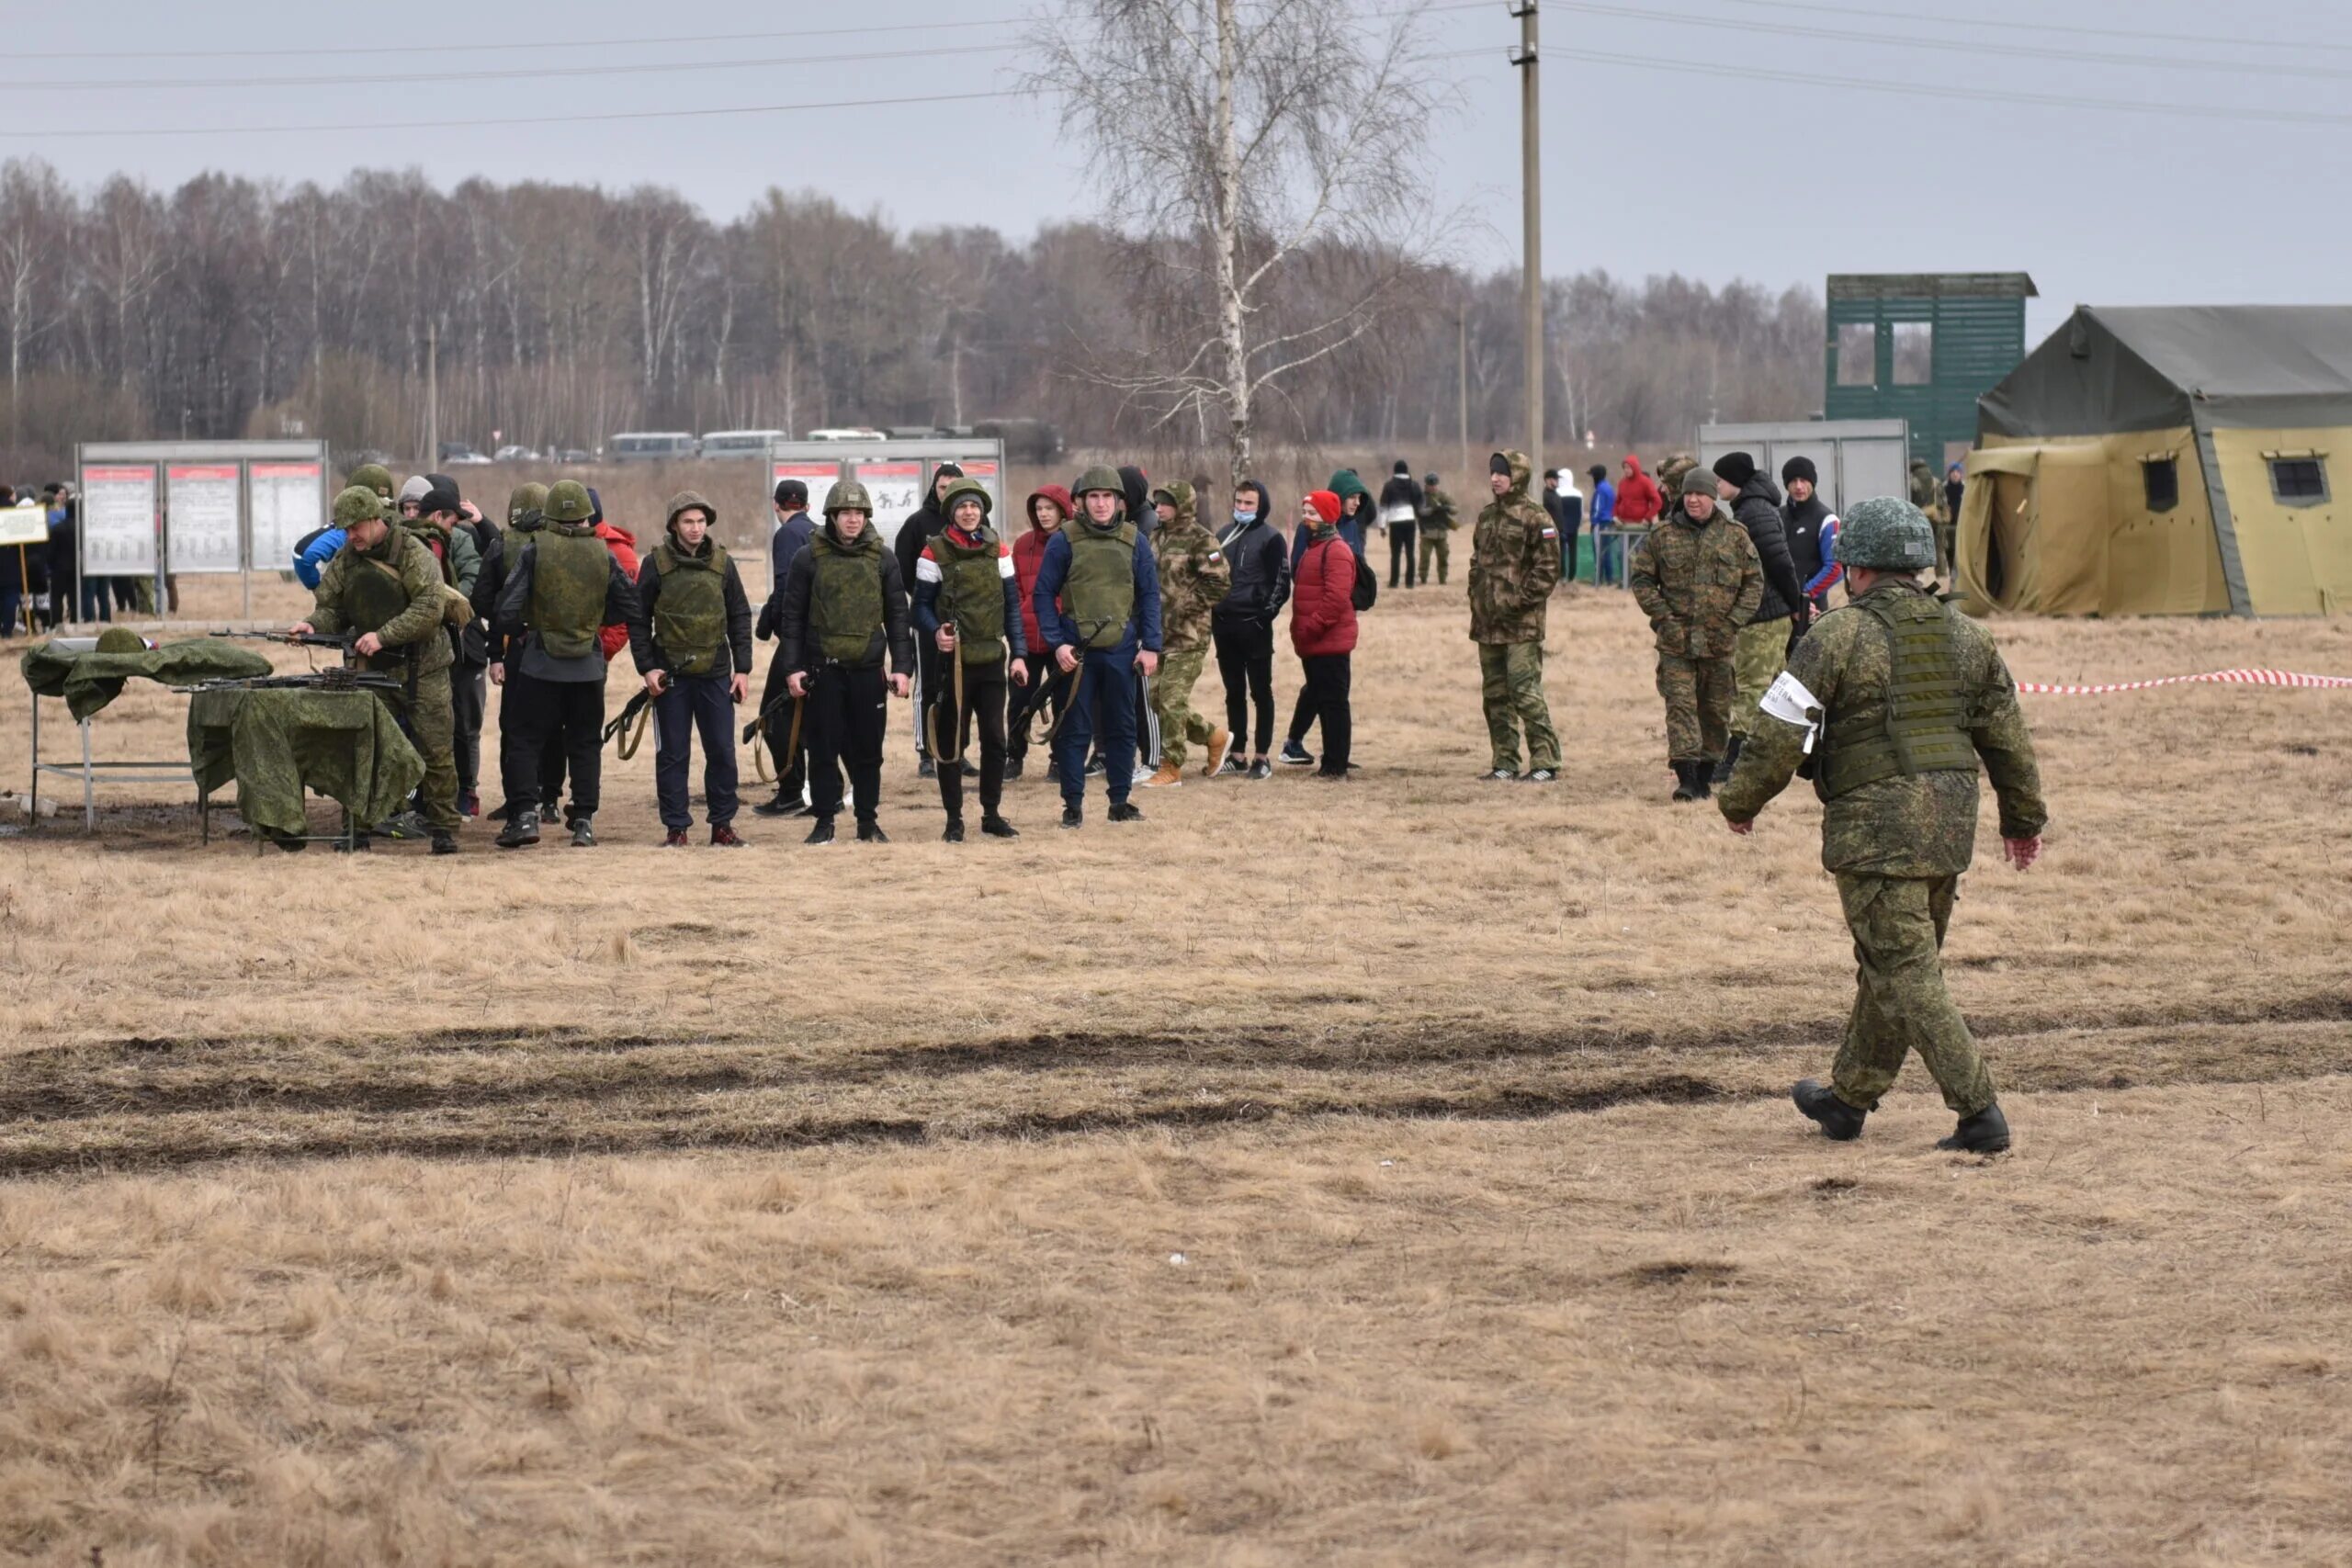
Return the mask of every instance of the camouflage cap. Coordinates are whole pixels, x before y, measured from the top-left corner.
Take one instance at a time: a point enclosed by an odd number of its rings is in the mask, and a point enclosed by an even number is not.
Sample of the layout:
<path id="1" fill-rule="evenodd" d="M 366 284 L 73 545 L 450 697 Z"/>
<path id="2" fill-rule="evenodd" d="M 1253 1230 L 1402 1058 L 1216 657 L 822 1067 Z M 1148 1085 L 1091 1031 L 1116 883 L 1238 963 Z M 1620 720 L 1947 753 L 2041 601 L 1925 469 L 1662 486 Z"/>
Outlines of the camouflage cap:
<path id="1" fill-rule="evenodd" d="M 1932 569 L 1937 561 L 1932 528 L 1926 515 L 1906 499 L 1881 496 L 1861 501 L 1843 514 L 1833 551 L 1838 561 L 1843 566 L 1901 572 Z"/>
<path id="2" fill-rule="evenodd" d="M 1124 497 L 1125 491 L 1124 485 L 1116 470 L 1106 465 L 1098 464 L 1083 471 L 1073 493 L 1080 498 L 1091 491 L 1103 491 Z"/>
<path id="3" fill-rule="evenodd" d="M 349 485 L 367 489 L 383 497 L 390 498 L 393 492 L 394 486 L 391 473 L 381 464 L 367 463 L 354 469 L 349 478 Z"/>
<path id="4" fill-rule="evenodd" d="M 506 516 L 510 525 L 527 513 L 543 511 L 547 500 L 548 486 L 537 483 L 526 483 L 511 490 Z"/>
<path id="5" fill-rule="evenodd" d="M 857 480 L 837 480 L 828 491 L 822 511 L 829 522 L 838 511 L 854 510 L 871 515 L 872 508 L 871 501 L 865 487 Z"/>
<path id="6" fill-rule="evenodd" d="M 347 529 L 356 523 L 382 518 L 385 514 L 385 499 L 373 489 L 356 483 L 338 492 L 333 506 L 332 516 L 334 525 Z"/>
<path id="7" fill-rule="evenodd" d="M 594 515 L 594 507 L 585 486 L 575 480 L 562 479 L 548 488 L 541 511 L 547 522 L 560 524 L 581 524 L 588 522 Z"/>

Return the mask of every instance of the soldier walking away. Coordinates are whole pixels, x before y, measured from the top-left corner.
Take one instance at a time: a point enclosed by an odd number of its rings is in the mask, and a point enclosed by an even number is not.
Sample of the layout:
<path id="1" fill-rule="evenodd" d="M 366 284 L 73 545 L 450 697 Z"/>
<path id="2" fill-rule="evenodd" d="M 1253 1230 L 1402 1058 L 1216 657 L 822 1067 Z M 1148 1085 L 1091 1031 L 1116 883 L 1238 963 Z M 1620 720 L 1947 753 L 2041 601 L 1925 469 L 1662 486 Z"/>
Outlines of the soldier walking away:
<path id="1" fill-rule="evenodd" d="M 2007 1149 L 2011 1136 L 1987 1067 L 1945 985 L 1939 953 L 1977 829 L 1979 760 L 1995 787 L 2005 860 L 2023 872 L 2038 859 L 2048 816 L 2030 739 L 2009 673 L 1989 633 L 1943 603 L 1919 575 L 1933 565 L 1935 546 L 1929 519 L 1904 500 L 1884 496 L 1859 502 L 1846 516 L 1836 547 L 1849 575 L 1850 604 L 1827 614 L 1797 646 L 1717 804 L 1734 832 L 1743 834 L 1794 774 L 1809 773 L 1823 803 L 1823 866 L 1835 875 L 1857 955 L 1857 994 L 1828 1086 L 1805 1078 L 1792 1092 L 1798 1109 L 1834 1140 L 1857 1138 L 1911 1051 L 1917 1051 L 1959 1122 L 1938 1147 L 1987 1154 Z"/>
<path id="2" fill-rule="evenodd" d="M 1726 750 L 1710 778 L 1713 784 L 1726 780 L 1764 692 L 1783 667 L 1796 614 L 1805 602 L 1788 544 L 1781 511 L 1781 494 L 1769 475 L 1759 471 L 1752 455 L 1740 450 L 1724 455 L 1713 467 L 1721 502 L 1728 506 L 1755 547 L 1765 580 L 1765 593 L 1753 615 L 1738 631 L 1733 655 L 1736 705 Z"/>
<path id="3" fill-rule="evenodd" d="M 1215 536 L 1196 517 L 1196 495 L 1192 484 L 1177 480 L 1153 492 L 1159 525 L 1150 540 L 1160 587 L 1162 660 L 1150 689 L 1160 739 L 1159 765 L 1144 787 L 1177 787 L 1191 742 L 1204 750 L 1204 775 L 1212 776 L 1223 768 L 1233 744 L 1230 729 L 1216 727 L 1193 709 L 1191 697 L 1207 657 L 1213 614 L 1232 585 L 1231 568 Z"/>
<path id="4" fill-rule="evenodd" d="M 1291 626 L 1294 647 L 1301 660 L 1307 700 L 1321 725 L 1324 749 L 1317 777 L 1347 783 L 1351 746 L 1351 654 L 1358 642 L 1359 627 L 1354 598 L 1358 558 L 1338 531 L 1340 502 L 1334 491 L 1314 491 L 1303 501 L 1299 527 L 1308 541 L 1297 565 Z"/>
<path id="5" fill-rule="evenodd" d="M 1431 580 L 1431 568 L 1434 561 L 1436 581 L 1442 585 L 1448 581 L 1450 568 L 1450 535 L 1457 526 L 1454 502 L 1442 489 L 1439 475 L 1433 470 L 1422 478 L 1424 500 L 1419 526 L 1419 576 L 1424 585 Z"/>
<path id="6" fill-rule="evenodd" d="M 1057 741 L 1057 764 L 1064 804 L 1063 829 L 1082 827 L 1086 759 L 1099 722 L 1112 822 L 1141 820 L 1142 813 L 1128 798 L 1133 784 L 1136 726 L 1135 676 L 1156 674 L 1161 648 L 1160 597 L 1154 557 L 1133 522 L 1121 517 L 1123 491 L 1118 472 L 1100 464 L 1080 476 L 1078 517 L 1048 540 L 1031 602 L 1054 660 L 1049 677 L 1072 683 Z"/>
<path id="7" fill-rule="evenodd" d="M 911 613 L 916 634 L 937 650 L 943 671 L 927 722 L 946 820 L 944 841 L 963 842 L 966 731 L 977 730 L 981 753 L 978 782 L 984 835 L 1008 839 L 1020 836 L 1001 812 L 1005 773 L 1010 686 L 1028 685 L 1027 648 L 1011 547 L 988 525 L 990 494 L 978 480 L 954 480 L 942 499 L 948 524 L 919 555 Z"/>
<path id="8" fill-rule="evenodd" d="M 959 464 L 943 461 L 934 470 L 930 490 L 921 506 L 905 519 L 891 544 L 900 584 L 912 585 L 919 552 L 946 524 L 941 500 L 950 486 L 966 476 Z M 918 778 L 933 778 L 935 762 L 930 750 L 923 719 L 942 668 L 937 651 L 918 642 L 913 686 Z"/>
<path id="9" fill-rule="evenodd" d="M 1531 464 L 1523 453 L 1510 451 L 1492 454 L 1489 468 L 1490 500 L 1476 522 L 1466 584 L 1471 613 L 1470 638 L 1478 645 L 1482 682 L 1482 701 L 1491 742 L 1490 769 L 1482 777 L 1493 781 L 1520 781 L 1521 731 L 1524 731 L 1529 767 L 1523 782 L 1544 784 L 1555 779 L 1561 764 L 1561 748 L 1551 720 L 1544 683 L 1544 642 L 1549 598 L 1561 572 L 1557 525 L 1529 492 Z"/>
<path id="10" fill-rule="evenodd" d="M 1067 683 L 1052 677 L 1045 666 L 1045 642 L 1031 597 L 1047 543 L 1064 525 L 1076 509 L 1068 489 L 1049 483 L 1032 492 L 1027 501 L 1027 527 L 1011 547 L 1023 639 L 1032 666 L 1030 682 L 1012 692 L 1008 717 L 1008 751 L 1005 776 L 1010 781 L 1022 777 L 1033 724 L 1039 715 L 1046 715 L 1049 725 L 1059 717 L 1068 693 Z M 1056 776 L 1049 756 L 1047 779 Z"/>
<path id="11" fill-rule="evenodd" d="M 657 738 L 656 795 L 669 848 L 686 848 L 690 818 L 688 779 L 693 737 L 699 731 L 705 757 L 705 799 L 712 846 L 741 847 L 744 842 L 731 827 L 739 804 L 734 710 L 748 695 L 752 614 L 736 563 L 710 534 L 717 509 L 695 491 L 682 491 L 667 503 L 664 540 L 643 558 L 637 588 L 644 635 L 632 638 L 632 655 L 651 700 Z"/>
<path id="12" fill-rule="evenodd" d="M 311 619 L 292 626 L 293 633 L 357 634 L 352 650 L 365 669 L 397 673 L 408 682 L 407 715 L 411 738 L 426 765 L 421 795 L 433 854 L 455 854 L 459 824 L 448 674 L 453 656 L 447 635 L 453 604 L 438 566 L 424 542 L 399 528 L 376 491 L 355 485 L 340 492 L 334 504 L 333 520 L 346 532 L 345 546 L 322 572 Z"/>
<path id="13" fill-rule="evenodd" d="M 893 552 L 884 547 L 873 525 L 869 494 L 861 483 L 842 480 L 831 487 L 823 507 L 824 524 L 792 562 L 778 620 L 788 694 L 804 701 L 813 825 L 805 843 L 824 846 L 835 841 L 834 821 L 842 802 L 842 766 L 846 764 L 860 842 L 888 842 L 876 819 L 884 742 L 888 723 L 885 663 L 888 659 L 887 693 L 908 697 L 915 659 L 906 593 Z"/>
<path id="14" fill-rule="evenodd" d="M 1694 466 L 1683 475 L 1680 502 L 1668 521 L 1653 529 L 1634 545 L 1629 570 L 1631 591 L 1653 628 L 1657 652 L 1657 687 L 1665 705 L 1669 762 L 1679 782 L 1671 798 L 1678 803 L 1708 797 L 1714 762 L 1724 754 L 1736 688 L 1732 661 L 1738 632 L 1761 603 L 1765 583 L 1757 551 L 1747 535 L 1718 504 L 1718 480 L 1713 471 Z"/>
<path id="15" fill-rule="evenodd" d="M 760 695 L 761 743 L 766 747 L 777 782 L 774 798 L 752 807 L 756 816 L 791 818 L 807 813 L 806 744 L 794 746 L 785 656 L 780 638 L 766 669 Z M 783 591 L 793 559 L 806 547 L 818 528 L 808 513 L 808 495 L 805 481 L 789 478 L 778 480 L 771 499 L 777 526 L 770 540 L 770 592 L 759 614 L 754 633 L 761 641 L 778 637 Z"/>
<path id="16" fill-rule="evenodd" d="M 1378 517 L 1389 541 L 1389 588 L 1397 588 L 1401 570 L 1403 587 L 1415 586 L 1417 567 L 1415 549 L 1418 526 L 1425 498 L 1422 487 L 1411 478 L 1408 462 L 1398 458 L 1380 492 Z"/>
<path id="17" fill-rule="evenodd" d="M 1263 483 L 1244 479 L 1235 491 L 1231 525 L 1217 539 L 1231 572 L 1231 586 L 1212 610 L 1212 639 L 1226 696 L 1227 755 L 1219 773 L 1262 780 L 1272 775 L 1271 751 L 1275 716 L 1272 678 L 1275 618 L 1291 595 L 1292 577 L 1288 546 L 1273 525 L 1271 495 Z M 1245 737 L 1249 742 L 1249 761 L 1241 756 Z M 1251 704 L 1255 705 L 1255 728 L 1250 724 Z"/>
<path id="18" fill-rule="evenodd" d="M 593 524 L 596 509 L 587 487 L 568 479 L 550 486 L 542 513 L 543 525 L 511 564 L 494 617 L 505 641 L 504 702 L 515 709 L 513 725 L 503 725 L 502 773 L 508 818 L 495 843 L 505 850 L 538 842 L 544 752 L 560 747 L 571 778 L 569 826 L 575 848 L 594 845 L 594 818 L 600 805 L 606 656 L 601 640 L 604 627 L 620 626 L 633 645 L 643 636 L 634 583 Z"/>

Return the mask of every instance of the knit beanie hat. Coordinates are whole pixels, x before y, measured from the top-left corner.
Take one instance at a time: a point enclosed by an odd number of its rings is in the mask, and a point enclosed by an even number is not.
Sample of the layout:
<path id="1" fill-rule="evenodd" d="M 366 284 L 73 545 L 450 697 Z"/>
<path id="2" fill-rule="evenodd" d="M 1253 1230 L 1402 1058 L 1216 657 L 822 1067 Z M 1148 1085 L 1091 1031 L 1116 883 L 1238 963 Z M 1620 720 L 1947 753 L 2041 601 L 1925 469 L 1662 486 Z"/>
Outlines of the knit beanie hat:
<path id="1" fill-rule="evenodd" d="M 1392 471 L 1396 476 L 1409 477 L 1410 472 L 1409 466 L 1407 460 L 1400 458 L 1395 462 Z"/>
<path id="2" fill-rule="evenodd" d="M 400 489 L 397 499 L 403 503 L 413 501 L 421 502 L 432 487 L 431 482 L 424 475 L 415 475 L 408 479 Z"/>
<path id="3" fill-rule="evenodd" d="M 1504 454 L 1498 452 L 1490 456 L 1489 469 L 1490 475 L 1510 476 L 1511 470 L 1510 461 Z"/>
<path id="4" fill-rule="evenodd" d="M 1678 492 L 1681 497 L 1702 492 L 1711 498 L 1718 498 L 1717 481 L 1722 476 L 1694 464 L 1680 475 Z"/>
<path id="5" fill-rule="evenodd" d="M 1341 503 L 1339 495 L 1329 490 L 1319 490 L 1309 492 L 1306 498 L 1322 522 L 1328 525 L 1336 524 L 1340 517 Z"/>
<path id="6" fill-rule="evenodd" d="M 1795 456 L 1788 459 L 1781 468 L 1781 479 L 1784 487 L 1798 479 L 1818 486 L 1817 468 L 1811 458 L 1802 456 Z"/>
<path id="7" fill-rule="evenodd" d="M 1714 476 L 1739 488 L 1743 488 L 1756 477 L 1758 467 L 1752 455 L 1743 450 L 1725 454 L 1715 461 L 1712 470 Z"/>

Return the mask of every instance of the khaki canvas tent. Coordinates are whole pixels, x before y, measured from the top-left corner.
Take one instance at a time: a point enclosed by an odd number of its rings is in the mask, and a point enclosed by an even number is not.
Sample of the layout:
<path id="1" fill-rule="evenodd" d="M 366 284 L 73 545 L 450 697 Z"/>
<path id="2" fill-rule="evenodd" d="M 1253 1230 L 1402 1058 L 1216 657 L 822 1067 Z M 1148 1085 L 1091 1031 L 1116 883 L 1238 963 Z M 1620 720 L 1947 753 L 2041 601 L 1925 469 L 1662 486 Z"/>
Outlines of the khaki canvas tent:
<path id="1" fill-rule="evenodd" d="M 1958 533 L 1958 583 L 1969 606 L 2055 615 L 2328 615 L 2352 608 L 2352 509 L 2334 488 L 2352 480 L 2352 307 L 2231 307 L 2081 309 L 1979 402 L 1979 449 L 1967 457 L 1968 485 Z"/>

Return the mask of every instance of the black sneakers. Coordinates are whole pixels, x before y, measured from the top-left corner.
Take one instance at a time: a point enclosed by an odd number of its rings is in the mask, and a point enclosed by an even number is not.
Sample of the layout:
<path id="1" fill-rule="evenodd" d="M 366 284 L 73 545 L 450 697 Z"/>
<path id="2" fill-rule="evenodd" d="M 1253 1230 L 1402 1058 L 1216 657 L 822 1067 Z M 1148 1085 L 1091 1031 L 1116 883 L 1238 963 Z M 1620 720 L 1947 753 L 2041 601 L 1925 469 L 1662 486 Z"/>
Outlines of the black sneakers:
<path id="1" fill-rule="evenodd" d="M 888 835 L 875 820 L 864 819 L 859 822 L 856 835 L 858 841 L 865 843 L 886 844 L 890 841 Z"/>
<path id="2" fill-rule="evenodd" d="M 527 806 L 512 814 L 495 841 L 497 847 L 509 850 L 537 844 L 539 840 L 539 817 L 537 811 Z"/>
<path id="3" fill-rule="evenodd" d="M 820 817 L 816 819 L 815 824 L 804 840 L 805 844 L 812 846 L 830 845 L 835 841 L 835 828 L 831 818 Z"/>
<path id="4" fill-rule="evenodd" d="M 980 830 L 985 836 L 1003 839 L 1014 839 L 1020 836 L 1017 830 L 1001 816 L 989 815 L 984 817 Z"/>
<path id="5" fill-rule="evenodd" d="M 571 843 L 574 847 L 595 847 L 597 840 L 593 829 L 593 818 L 583 817 L 575 819 L 571 825 Z"/>
<path id="6" fill-rule="evenodd" d="M 1281 750 L 1279 760 L 1283 766 L 1315 766 L 1317 760 L 1314 755 L 1306 751 L 1300 741 L 1286 739 Z"/>
<path id="7" fill-rule="evenodd" d="M 950 819 L 946 824 L 943 833 L 943 840 L 951 843 L 960 843 L 965 841 L 965 831 L 963 822 L 958 819 Z"/>
<path id="8" fill-rule="evenodd" d="M 1065 829 L 1076 829 L 1082 827 L 1083 819 L 1082 807 L 1077 804 L 1066 804 L 1060 820 L 1060 827 Z"/>
<path id="9" fill-rule="evenodd" d="M 1144 815 L 1138 807 L 1130 802 L 1114 802 L 1109 807 L 1109 819 L 1114 823 L 1141 821 Z"/>

